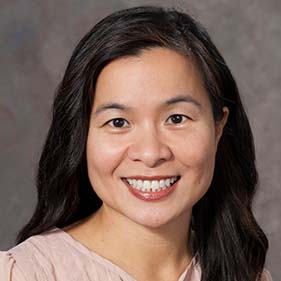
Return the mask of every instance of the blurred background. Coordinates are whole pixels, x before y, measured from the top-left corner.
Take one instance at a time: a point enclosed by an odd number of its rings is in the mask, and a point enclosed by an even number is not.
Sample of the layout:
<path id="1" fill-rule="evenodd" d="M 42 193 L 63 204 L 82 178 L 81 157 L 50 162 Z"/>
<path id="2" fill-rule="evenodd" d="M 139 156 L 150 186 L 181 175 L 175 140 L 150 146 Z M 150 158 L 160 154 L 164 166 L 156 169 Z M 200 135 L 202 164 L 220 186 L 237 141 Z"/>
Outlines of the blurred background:
<path id="1" fill-rule="evenodd" d="M 223 55 L 237 81 L 252 127 L 255 139 L 258 170 L 260 174 L 260 186 L 254 204 L 254 210 L 256 218 L 268 237 L 270 244 L 266 265 L 271 272 L 274 280 L 279 280 L 281 253 L 281 194 L 280 190 L 281 172 L 281 147 L 279 143 L 281 136 L 281 95 L 280 91 L 281 71 L 281 0 L 239 0 L 235 1 L 227 0 L 151 1 L 105 0 L 101 1 L 87 0 L 34 1 L 28 0 L 0 0 L 0 183 L 0 250 L 6 250 L 13 246 L 17 231 L 25 224 L 32 214 L 36 202 L 35 171 L 50 121 L 50 111 L 55 89 L 62 77 L 67 63 L 75 46 L 86 32 L 101 19 L 114 11 L 139 5 L 154 4 L 169 7 L 178 7 L 191 13 L 206 26 L 213 40 Z"/>

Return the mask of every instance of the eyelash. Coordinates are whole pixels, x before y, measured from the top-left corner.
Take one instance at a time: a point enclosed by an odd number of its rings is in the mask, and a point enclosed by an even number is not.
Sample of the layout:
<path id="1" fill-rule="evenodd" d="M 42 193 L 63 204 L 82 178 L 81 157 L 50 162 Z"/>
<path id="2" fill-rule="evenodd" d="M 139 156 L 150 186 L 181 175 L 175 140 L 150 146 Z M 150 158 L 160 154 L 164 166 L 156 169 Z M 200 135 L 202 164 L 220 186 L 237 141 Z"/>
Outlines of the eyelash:
<path id="1" fill-rule="evenodd" d="M 185 121 L 189 119 L 191 119 L 191 118 L 185 115 L 181 114 L 174 114 L 170 116 L 167 120 L 173 117 L 177 116 L 178 117 L 179 116 L 184 119 L 187 119 Z M 181 124 L 184 122 L 179 122 L 181 123 L 171 123 L 174 124 Z"/>
<path id="2" fill-rule="evenodd" d="M 124 128 L 123 126 L 119 127 L 118 126 L 114 126 L 113 123 L 114 121 L 119 120 L 124 121 L 128 123 L 128 121 L 126 119 L 122 118 L 115 118 L 113 119 L 112 119 L 106 122 L 105 125 L 109 125 L 114 128 Z M 185 121 L 189 119 L 191 120 L 191 118 L 185 115 L 181 114 L 174 114 L 170 116 L 167 120 L 168 120 L 173 117 L 177 116 L 177 117 L 179 116 L 184 119 L 185 118 L 186 120 Z M 181 123 L 171 123 L 177 125 L 177 124 L 181 124 L 184 122 L 179 122 Z M 112 125 L 109 124 L 112 123 Z"/>
<path id="3" fill-rule="evenodd" d="M 118 120 L 121 121 L 119 120 L 124 121 L 128 123 L 124 118 L 116 118 L 112 119 L 105 123 L 106 126 L 108 124 L 109 126 L 111 122 L 113 125 L 113 122 Z M 111 127 L 116 128 L 123 128 L 123 126 L 121 127 L 111 125 Z"/>

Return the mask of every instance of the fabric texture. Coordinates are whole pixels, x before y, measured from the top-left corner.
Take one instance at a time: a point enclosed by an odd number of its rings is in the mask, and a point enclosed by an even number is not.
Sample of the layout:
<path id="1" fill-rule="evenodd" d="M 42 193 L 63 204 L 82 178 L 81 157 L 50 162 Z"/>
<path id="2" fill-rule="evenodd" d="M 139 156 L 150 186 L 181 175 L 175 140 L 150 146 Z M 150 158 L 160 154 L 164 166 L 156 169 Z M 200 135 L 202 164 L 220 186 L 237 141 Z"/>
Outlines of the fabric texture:
<path id="1" fill-rule="evenodd" d="M 124 270 L 109 260 L 92 251 L 82 244 L 73 238 L 66 232 L 58 228 L 55 228 L 42 234 L 33 236 L 8 251 L 0 251 L 0 280 L 3 281 L 97 281 L 137 281 Z M 200 281 L 201 275 L 201 271 L 200 267 L 195 261 L 195 256 L 186 269 L 181 275 L 178 281 Z M 272 281 L 270 273 L 264 269 L 262 281 Z"/>

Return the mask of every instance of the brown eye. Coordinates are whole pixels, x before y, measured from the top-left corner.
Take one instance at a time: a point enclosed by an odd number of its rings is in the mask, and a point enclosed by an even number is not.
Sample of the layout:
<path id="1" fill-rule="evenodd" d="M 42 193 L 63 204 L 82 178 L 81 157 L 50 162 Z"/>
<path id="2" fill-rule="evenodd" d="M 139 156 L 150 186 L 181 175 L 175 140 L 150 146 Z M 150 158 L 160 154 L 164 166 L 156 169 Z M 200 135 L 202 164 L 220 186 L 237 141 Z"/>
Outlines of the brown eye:
<path id="1" fill-rule="evenodd" d="M 109 120 L 106 124 L 108 124 L 112 127 L 117 128 L 122 128 L 127 124 L 125 123 L 129 124 L 128 123 L 125 119 L 121 118 L 117 118 Z"/>
<path id="2" fill-rule="evenodd" d="M 167 119 L 171 121 L 168 123 L 178 124 L 182 123 L 188 119 L 188 117 L 184 115 L 180 114 L 175 114 L 173 115 L 172 115 Z"/>

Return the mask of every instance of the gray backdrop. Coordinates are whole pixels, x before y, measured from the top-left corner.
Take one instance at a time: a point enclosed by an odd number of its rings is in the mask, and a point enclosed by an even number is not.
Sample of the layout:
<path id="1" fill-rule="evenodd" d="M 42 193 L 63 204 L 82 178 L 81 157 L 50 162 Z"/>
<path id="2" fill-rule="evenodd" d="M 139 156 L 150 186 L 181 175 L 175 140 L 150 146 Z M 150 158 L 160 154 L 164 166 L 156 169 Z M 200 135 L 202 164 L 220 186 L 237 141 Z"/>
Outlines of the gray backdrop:
<path id="1" fill-rule="evenodd" d="M 5 1 L 1 0 L 0 5 L 0 118 L 1 122 L 0 141 L 0 225 L 0 249 L 5 250 L 12 246 L 16 233 L 25 223 L 31 215 L 35 204 L 36 196 L 34 181 L 35 170 L 49 123 L 50 110 L 55 88 L 60 80 L 72 51 L 82 36 L 99 20 L 113 11 L 142 4 L 162 4 L 166 6 L 177 6 L 187 8 L 206 26 L 211 36 L 228 63 L 237 81 L 247 109 L 254 134 L 257 153 L 257 163 L 260 174 L 260 188 L 255 201 L 255 216 L 270 240 L 270 248 L 267 260 L 267 266 L 276 281 L 279 280 L 281 254 L 280 237 L 281 229 L 280 225 L 281 211 L 280 205 L 281 197 L 280 189 L 281 155 L 279 140 L 281 136 L 280 115 L 281 101 L 280 87 L 281 75 L 280 69 L 281 55 L 281 0 L 275 0 L 241 0 L 237 1 L 225 0 L 155 1 L 116 1 L 72 0 L 49 1 L 13 0 Z"/>

